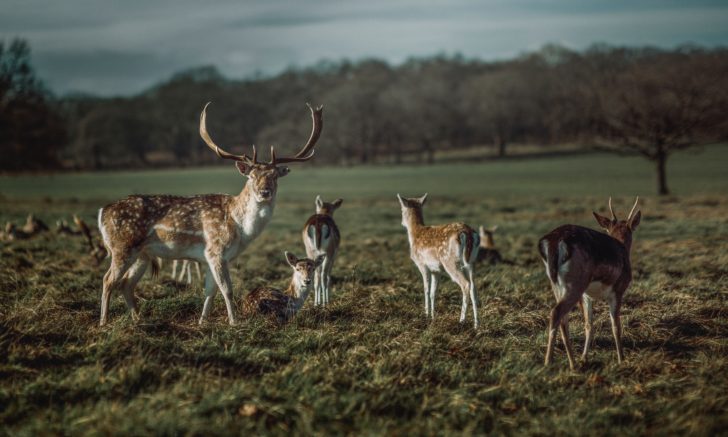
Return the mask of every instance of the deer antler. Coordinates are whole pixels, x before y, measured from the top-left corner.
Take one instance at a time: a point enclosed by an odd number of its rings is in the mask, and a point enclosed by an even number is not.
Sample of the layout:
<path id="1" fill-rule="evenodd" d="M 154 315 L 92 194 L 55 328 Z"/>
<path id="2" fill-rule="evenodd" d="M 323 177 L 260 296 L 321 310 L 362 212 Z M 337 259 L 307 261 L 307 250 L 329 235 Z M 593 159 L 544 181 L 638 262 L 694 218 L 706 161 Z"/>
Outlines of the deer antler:
<path id="1" fill-rule="evenodd" d="M 610 195 L 608 205 L 609 205 L 609 209 L 611 213 L 612 217 L 612 219 L 615 223 L 617 220 L 617 218 L 612 206 L 612 199 Z"/>
<path id="2" fill-rule="evenodd" d="M 206 123 L 206 110 L 211 102 L 208 102 L 204 107 L 200 117 L 199 133 L 204 142 L 221 158 L 244 162 L 251 165 L 257 163 L 257 152 L 254 145 L 253 148 L 253 154 L 251 158 L 244 154 L 242 155 L 235 155 L 224 150 L 214 143 L 207 130 Z"/>
<path id="3" fill-rule="evenodd" d="M 306 103 L 310 110 L 313 124 L 310 136 L 305 146 L 293 157 L 288 157 L 276 158 L 275 152 L 273 146 L 271 146 L 271 159 L 270 164 L 274 165 L 292 162 L 301 162 L 306 161 L 312 158 L 315 152 L 313 149 L 320 136 L 323 125 L 323 120 L 322 116 L 323 106 L 319 106 L 315 110 L 310 104 Z"/>
<path id="4" fill-rule="evenodd" d="M 629 221 L 632 217 L 638 204 L 639 198 L 638 196 L 637 196 L 634 204 L 628 216 L 627 221 Z"/>

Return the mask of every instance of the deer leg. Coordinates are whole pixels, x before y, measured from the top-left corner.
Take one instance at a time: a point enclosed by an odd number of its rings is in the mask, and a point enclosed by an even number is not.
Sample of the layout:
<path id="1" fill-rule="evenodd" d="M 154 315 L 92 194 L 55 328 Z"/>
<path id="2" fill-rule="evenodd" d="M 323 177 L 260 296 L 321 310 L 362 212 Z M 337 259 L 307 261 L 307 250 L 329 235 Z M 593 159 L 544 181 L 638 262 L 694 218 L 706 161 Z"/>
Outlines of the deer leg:
<path id="1" fill-rule="evenodd" d="M 564 294 L 564 298 L 554 306 L 551 312 L 548 333 L 548 338 L 547 349 L 544 362 L 548 366 L 552 360 L 552 353 L 555 340 L 557 326 L 560 326 L 562 318 L 571 310 L 580 297 L 577 294 L 568 292 Z"/>
<path id="2" fill-rule="evenodd" d="M 434 312 L 435 304 L 435 298 L 438 285 L 438 275 L 434 272 L 430 272 L 430 281 L 429 279 L 430 287 L 429 295 L 430 303 L 430 316 L 434 321 L 435 315 L 435 310 Z"/>
<path id="3" fill-rule="evenodd" d="M 103 281 L 103 287 L 101 301 L 100 326 L 104 326 L 107 321 L 108 310 L 110 303 L 111 292 L 112 292 L 114 288 L 118 287 L 125 273 L 136 260 L 136 254 L 127 254 L 125 255 L 120 255 L 112 256 L 112 261 L 108 271 L 105 275 Z"/>
<path id="4" fill-rule="evenodd" d="M 564 343 L 570 368 L 572 371 L 575 367 L 575 364 L 573 350 L 569 333 L 569 316 L 568 311 L 562 318 L 560 322 L 560 331 L 563 343 Z"/>
<path id="5" fill-rule="evenodd" d="M 465 273 L 458 267 L 454 265 L 445 264 L 447 265 L 443 265 L 446 271 L 450 276 L 453 281 L 461 288 L 462 296 L 462 301 L 460 321 L 461 323 L 465 321 L 465 319 L 467 312 L 467 301 L 470 289 L 469 283 Z"/>
<path id="6" fill-rule="evenodd" d="M 148 258 L 144 257 L 140 257 L 130 268 L 124 276 L 122 288 L 122 293 L 126 302 L 127 306 L 131 312 L 133 320 L 138 321 L 139 317 L 139 311 L 135 296 L 134 295 L 134 289 L 138 282 L 144 274 L 150 262 Z"/>
<path id="7" fill-rule="evenodd" d="M 474 328 L 477 329 L 479 325 L 478 315 L 477 300 L 477 293 L 475 289 L 475 284 L 473 276 L 473 270 L 472 265 L 467 267 L 466 267 L 469 285 L 469 293 L 472 306 L 474 321 Z"/>
<path id="8" fill-rule="evenodd" d="M 420 270 L 423 279 L 424 293 L 424 303 L 426 316 L 430 315 L 429 295 L 430 291 L 430 273 L 425 267 L 421 267 Z"/>
<path id="9" fill-rule="evenodd" d="M 196 271 L 198 282 L 201 282 L 202 280 L 202 276 L 201 272 L 200 263 L 196 261 L 194 263 Z"/>
<path id="10" fill-rule="evenodd" d="M 224 298 L 227 310 L 229 322 L 231 326 L 235 325 L 235 317 L 233 308 L 231 279 L 230 278 L 228 265 L 226 261 L 217 256 L 205 254 L 210 266 L 210 271 L 214 279 Z"/>
<path id="11" fill-rule="evenodd" d="M 175 281 L 177 280 L 177 274 L 178 260 L 174 259 L 172 263 L 172 271 L 171 276 L 174 282 Z"/>
<path id="12" fill-rule="evenodd" d="M 620 363 L 624 360 L 621 340 L 622 331 L 620 311 L 621 302 L 612 294 L 608 299 L 612 332 L 615 340 L 615 344 L 617 352 L 618 362 Z"/>
<path id="13" fill-rule="evenodd" d="M 329 304 L 330 291 L 331 269 L 332 271 L 333 260 L 327 256 L 322 266 L 323 274 L 324 272 L 323 278 L 325 294 L 324 301 L 325 299 L 325 304 Z"/>
<path id="14" fill-rule="evenodd" d="M 217 291 L 217 285 L 208 265 L 206 270 L 205 277 L 204 285 L 205 297 L 202 314 L 199 320 L 199 325 L 203 324 L 211 309 L 211 305 L 215 295 Z"/>
<path id="15" fill-rule="evenodd" d="M 192 284 L 192 274 L 191 263 L 189 260 L 185 260 L 184 262 L 184 266 L 186 270 L 187 276 L 187 284 L 190 285 Z"/>
<path id="16" fill-rule="evenodd" d="M 593 308 L 592 299 L 588 295 L 584 294 L 581 303 L 583 313 L 584 317 L 585 337 L 584 350 L 583 348 L 582 359 L 585 360 L 587 359 L 588 352 L 592 342 L 593 334 Z"/>

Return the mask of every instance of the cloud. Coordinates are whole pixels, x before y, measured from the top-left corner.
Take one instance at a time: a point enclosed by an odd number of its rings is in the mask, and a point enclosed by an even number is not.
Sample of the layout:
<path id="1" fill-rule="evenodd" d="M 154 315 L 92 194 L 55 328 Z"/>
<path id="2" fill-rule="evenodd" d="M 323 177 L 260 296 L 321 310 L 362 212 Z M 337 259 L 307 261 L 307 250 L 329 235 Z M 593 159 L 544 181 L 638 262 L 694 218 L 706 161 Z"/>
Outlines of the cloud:
<path id="1" fill-rule="evenodd" d="M 326 59 L 378 57 L 395 63 L 413 56 L 458 52 L 468 56 L 490 59 L 508 57 L 556 41 L 579 49 L 597 41 L 623 45 L 653 45 L 670 47 L 687 41 L 714 46 L 728 43 L 728 4 L 714 0 L 683 2 L 674 0 L 658 1 L 606 0 L 602 1 L 536 0 L 518 1 L 420 0 L 348 2 L 321 0 L 297 1 L 218 1 L 210 3 L 188 0 L 101 2 L 89 0 L 66 0 L 62 2 L 42 2 L 38 0 L 5 0 L 0 6 L 0 38 L 20 36 L 30 41 L 38 71 L 57 92 L 86 91 L 108 95 L 138 92 L 181 69 L 201 65 L 216 65 L 229 77 L 245 77 L 257 72 L 274 73 L 291 65 L 305 66 Z"/>

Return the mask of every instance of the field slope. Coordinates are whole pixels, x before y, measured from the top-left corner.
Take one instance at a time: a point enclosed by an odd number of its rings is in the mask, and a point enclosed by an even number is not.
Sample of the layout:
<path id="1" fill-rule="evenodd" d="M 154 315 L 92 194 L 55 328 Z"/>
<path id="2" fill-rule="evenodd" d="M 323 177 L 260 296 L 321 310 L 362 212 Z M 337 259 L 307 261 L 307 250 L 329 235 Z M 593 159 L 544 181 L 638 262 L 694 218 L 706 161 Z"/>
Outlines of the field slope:
<path id="1" fill-rule="evenodd" d="M 197 327 L 202 304 L 201 286 L 178 285 L 169 280 L 167 265 L 161 279 L 145 278 L 139 285 L 143 321 L 133 323 L 120 296 L 114 296 L 108 327 L 97 327 L 102 269 L 95 266 L 78 237 L 45 234 L 29 241 L 4 243 L 0 251 L 0 417 L 3 434 L 346 434 L 648 434 L 716 435 L 728 427 L 728 150 L 715 146 L 698 155 L 678 155 L 669 168 L 674 197 L 653 198 L 653 175 L 648 164 L 638 159 L 596 155 L 534 160 L 399 168 L 296 169 L 280 183 L 281 194 L 273 221 L 260 238 L 232 266 L 237 304 L 247 290 L 267 282 L 284 287 L 290 271 L 283 258 L 283 250 L 304 253 L 298 230 L 312 210 L 315 194 L 346 199 L 337 216 L 344 242 L 335 268 L 331 307 L 316 310 L 309 301 L 297 320 L 280 328 L 263 319 L 244 320 L 236 327 L 227 327 L 223 302 L 218 296 L 209 324 Z M 543 368 L 546 320 L 553 298 L 534 246 L 540 235 L 565 221 L 595 227 L 590 211 L 606 210 L 606 196 L 613 195 L 618 213 L 626 213 L 636 193 L 642 196 L 643 220 L 634 244 L 635 280 L 625 299 L 623 319 L 626 362 L 618 366 L 605 304 L 596 304 L 596 340 L 589 360 L 570 372 L 560 343 L 552 367 Z M 500 225 L 495 241 L 510 264 L 478 267 L 476 273 L 481 305 L 481 328 L 458 324 L 460 293 L 449 280 L 441 281 L 434 323 L 424 319 L 420 277 L 410 260 L 395 194 L 413 195 L 431 192 L 424 216 L 429 224 L 460 220 L 473 224 Z M 243 184 L 232 167 L 196 170 L 0 178 L 0 221 L 19 220 L 32 211 L 49 223 L 76 212 L 92 224 L 99 205 L 131 192 L 235 192 Z M 571 327 L 578 353 L 583 337 L 580 314 L 573 312 Z"/>

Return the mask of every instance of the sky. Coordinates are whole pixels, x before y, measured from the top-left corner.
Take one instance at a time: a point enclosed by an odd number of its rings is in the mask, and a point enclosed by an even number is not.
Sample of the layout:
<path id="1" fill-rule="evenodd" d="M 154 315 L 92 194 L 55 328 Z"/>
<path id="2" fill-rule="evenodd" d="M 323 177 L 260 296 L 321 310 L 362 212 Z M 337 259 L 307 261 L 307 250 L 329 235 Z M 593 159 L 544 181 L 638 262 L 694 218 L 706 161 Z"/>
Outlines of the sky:
<path id="1" fill-rule="evenodd" d="M 206 1 L 194 0 L 61 0 L 0 0 L 0 41 L 20 37 L 29 41 L 37 74 L 58 94 L 81 92 L 107 96 L 136 94 L 182 70 L 205 65 L 214 65 L 228 78 L 246 78 L 257 74 L 272 75 L 290 67 L 306 67 L 323 60 L 358 59 L 376 57 L 396 64 L 412 57 L 459 53 L 467 57 L 489 60 L 504 59 L 554 43 L 580 50 L 594 43 L 636 46 L 648 45 L 670 48 L 687 42 L 711 47 L 728 44 L 728 1 L 676 0 L 653 1 L 625 0 L 362 0 L 357 1 L 291 0 Z"/>

